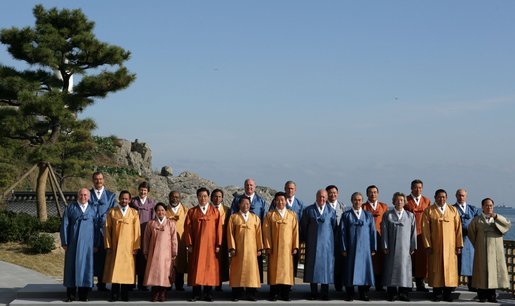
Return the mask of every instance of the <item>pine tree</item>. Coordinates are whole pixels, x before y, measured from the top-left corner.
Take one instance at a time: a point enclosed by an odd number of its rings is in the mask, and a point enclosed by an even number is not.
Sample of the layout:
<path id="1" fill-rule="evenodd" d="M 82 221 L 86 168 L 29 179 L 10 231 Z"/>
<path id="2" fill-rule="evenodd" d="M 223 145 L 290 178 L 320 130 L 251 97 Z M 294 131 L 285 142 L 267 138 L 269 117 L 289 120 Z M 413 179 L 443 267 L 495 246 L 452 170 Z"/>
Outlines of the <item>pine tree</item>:
<path id="1" fill-rule="evenodd" d="M 0 34 L 0 42 L 8 46 L 8 52 L 16 59 L 30 64 L 30 69 L 19 71 L 11 67 L 0 65 L 0 137 L 18 141 L 30 148 L 28 156 L 32 162 L 38 162 L 39 170 L 36 190 L 38 199 L 38 218 L 43 221 L 47 219 L 45 195 L 48 172 L 48 163 L 57 163 L 62 173 L 78 173 L 92 157 L 90 153 L 94 148 L 91 132 L 95 125 L 92 119 L 78 119 L 77 115 L 100 98 L 105 98 L 108 94 L 128 87 L 135 79 L 135 74 L 130 73 L 123 63 L 129 59 L 131 53 L 119 47 L 98 40 L 93 33 L 94 25 L 79 9 L 70 10 L 66 9 L 58 10 L 54 8 L 47 10 L 41 5 L 36 5 L 33 10 L 35 21 L 35 27 L 1 29 Z M 72 87 L 73 79 L 78 83 Z"/>

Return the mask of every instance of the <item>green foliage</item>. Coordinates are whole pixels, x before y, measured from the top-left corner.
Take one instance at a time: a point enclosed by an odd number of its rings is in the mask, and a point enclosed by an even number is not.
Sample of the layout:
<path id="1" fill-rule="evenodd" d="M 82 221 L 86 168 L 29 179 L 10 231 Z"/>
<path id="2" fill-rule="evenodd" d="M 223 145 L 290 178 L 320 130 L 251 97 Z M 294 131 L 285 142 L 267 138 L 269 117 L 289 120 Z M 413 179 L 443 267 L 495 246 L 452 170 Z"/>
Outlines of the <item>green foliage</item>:
<path id="1" fill-rule="evenodd" d="M 39 220 L 35 217 L 25 213 L 17 213 L 6 211 L 0 211 L 0 242 L 12 242 L 16 241 L 21 242 L 27 242 L 30 236 L 40 230 L 41 224 Z"/>
<path id="2" fill-rule="evenodd" d="M 43 254 L 48 253 L 55 249 L 55 245 L 53 237 L 49 234 L 45 233 L 36 233 L 32 235 L 31 235 L 28 240 L 27 245 L 32 252 L 39 254 Z"/>
<path id="3" fill-rule="evenodd" d="M 48 233 L 55 233 L 60 231 L 61 222 L 61 218 L 60 218 L 56 216 L 52 216 L 47 219 L 47 221 L 43 222 L 40 223 L 40 231 Z"/>
<path id="4" fill-rule="evenodd" d="M 66 177 L 83 175 L 85 171 L 91 170 L 96 144 L 90 132 L 96 127 L 94 121 L 90 119 L 79 120 L 77 115 L 100 98 L 104 98 L 110 93 L 127 88 L 135 79 L 135 74 L 130 73 L 122 64 L 130 58 L 130 52 L 114 45 L 99 41 L 94 34 L 94 22 L 88 20 L 79 8 L 74 10 L 52 8 L 47 10 L 41 5 L 36 5 L 33 10 L 36 24 L 32 27 L 0 29 L 0 42 L 6 45 L 9 53 L 16 59 L 30 64 L 31 68 L 21 71 L 0 64 L 0 144 L 8 144 L 8 152 L 12 152 L 14 147 L 23 147 L 29 163 L 44 162 L 52 164 L 60 177 L 61 185 Z M 0 173 L 12 171 L 8 161 L 15 159 L 13 154 L 0 154 Z M 13 178 L 0 174 L 0 184 L 6 184 Z M 36 186 L 39 193 L 44 192 L 44 182 Z M 38 199 L 38 205 L 43 205 L 45 199 Z"/>
<path id="5" fill-rule="evenodd" d="M 116 144 L 117 138 L 114 136 L 105 137 L 97 136 L 93 136 L 93 140 L 95 141 L 96 145 L 96 150 L 95 155 L 101 154 L 99 155 L 113 156 L 113 155 L 116 151 Z"/>

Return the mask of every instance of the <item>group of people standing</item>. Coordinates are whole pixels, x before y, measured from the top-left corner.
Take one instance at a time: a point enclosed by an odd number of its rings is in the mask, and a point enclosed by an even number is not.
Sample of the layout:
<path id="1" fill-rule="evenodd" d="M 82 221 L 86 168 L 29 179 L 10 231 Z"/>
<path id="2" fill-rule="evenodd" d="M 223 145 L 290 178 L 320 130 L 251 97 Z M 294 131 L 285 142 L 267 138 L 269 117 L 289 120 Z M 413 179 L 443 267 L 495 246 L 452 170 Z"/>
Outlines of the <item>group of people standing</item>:
<path id="1" fill-rule="evenodd" d="M 456 192 L 457 204 L 447 205 L 447 193 L 441 189 L 435 191 L 435 204 L 422 195 L 423 183 L 419 179 L 412 182 L 409 197 L 397 191 L 392 198 L 393 209 L 389 209 L 387 204 L 378 201 L 379 189 L 373 185 L 366 189 L 367 203 L 359 191 L 351 195 L 352 207 L 346 207 L 338 198 L 338 186 L 331 185 L 317 191 L 314 204 L 307 206 L 296 197 L 296 183 L 287 181 L 283 192 L 276 193 L 270 205 L 255 192 L 256 184 L 251 178 L 244 181 L 244 194 L 235 197 L 230 208 L 223 205 L 223 190 L 217 189 L 211 191 L 202 187 L 197 190 L 198 205 L 188 209 L 182 202 L 179 191 L 170 192 L 168 205 L 148 198 L 150 187 L 145 181 L 138 186 L 138 196 L 134 197 L 126 190 L 120 192 L 117 204 L 115 194 L 105 189 L 102 172 L 93 173 L 93 189 L 80 189 L 76 202 L 66 207 L 61 227 L 61 243 L 65 251 L 64 284 L 67 288 L 67 301 L 87 301 L 96 275 L 98 291 L 107 291 L 106 282 L 111 284 L 111 301 L 129 301 L 129 291 L 135 288 L 146 292 L 151 287 L 151 301 L 164 301 L 173 284 L 178 291 L 184 291 L 184 274 L 187 273 L 187 284 L 192 287 L 191 301 L 213 301 L 212 290 L 221 290 L 222 282 L 229 281 L 234 302 L 243 299 L 256 301 L 256 291 L 263 282 L 263 264 L 266 258 L 270 300 L 290 300 L 290 292 L 294 284 L 300 255 L 301 243 L 305 244 L 303 281 L 310 284 L 311 291 L 309 299 L 329 300 L 329 285 L 333 284 L 337 291 L 346 290 L 346 300 L 355 299 L 355 286 L 360 300 L 369 300 L 368 291 L 373 285 L 378 292 L 386 288 L 387 300 L 409 301 L 408 293 L 411 289 L 414 276 L 417 291 L 427 291 L 424 280 L 433 288 L 433 301 L 452 301 L 451 292 L 458 284 L 458 275 L 469 276 L 469 289 L 478 291 L 479 301 L 495 301 L 495 289 L 509 287 L 502 237 L 511 227 L 510 221 L 493 211 L 493 201 L 489 198 L 482 200 L 482 212 L 466 202 L 466 190 L 460 189 Z"/>

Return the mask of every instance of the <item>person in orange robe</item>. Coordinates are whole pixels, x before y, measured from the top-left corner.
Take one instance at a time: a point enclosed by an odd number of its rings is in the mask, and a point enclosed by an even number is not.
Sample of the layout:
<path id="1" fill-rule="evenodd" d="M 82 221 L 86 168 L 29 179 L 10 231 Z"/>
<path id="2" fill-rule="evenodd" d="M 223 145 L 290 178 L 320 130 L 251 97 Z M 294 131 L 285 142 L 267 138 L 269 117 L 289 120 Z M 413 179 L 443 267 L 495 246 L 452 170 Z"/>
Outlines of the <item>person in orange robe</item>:
<path id="1" fill-rule="evenodd" d="M 181 203 L 181 195 L 179 191 L 172 190 L 168 195 L 169 201 L 169 205 L 167 208 L 167 217 L 175 222 L 175 226 L 178 244 L 178 252 L 176 260 L 174 262 L 174 271 L 175 277 L 174 284 L 177 291 L 184 291 L 184 275 L 188 270 L 188 258 L 185 241 L 184 228 L 185 221 L 188 209 L 185 205 Z"/>
<path id="2" fill-rule="evenodd" d="M 415 216 L 417 236 L 417 246 L 419 246 L 412 256 L 413 272 L 416 282 L 417 291 L 427 292 L 429 291 L 424 284 L 424 280 L 427 276 L 428 270 L 428 258 L 426 252 L 422 246 L 423 245 L 422 228 L 422 218 L 424 210 L 431 205 L 431 200 L 428 198 L 422 195 L 423 187 L 423 181 L 416 179 L 411 182 L 411 193 L 407 198 L 407 202 L 404 209 L 414 214 Z"/>
<path id="3" fill-rule="evenodd" d="M 209 190 L 201 186 L 197 191 L 197 197 L 199 204 L 193 208 L 189 209 L 185 221 L 185 241 L 187 250 L 189 254 L 188 285 L 193 287 L 193 295 L 190 301 L 196 301 L 200 299 L 201 295 L 202 285 L 204 292 L 204 300 L 209 302 L 213 301 L 212 290 L 212 286 L 216 286 L 220 283 L 218 254 L 222 243 L 222 224 L 219 211 L 209 204 Z"/>
<path id="4" fill-rule="evenodd" d="M 378 201 L 379 190 L 377 186 L 372 185 L 367 187 L 366 191 L 368 199 L 366 203 L 362 206 L 364 210 L 370 212 L 374 218 L 377 236 L 378 245 L 378 249 L 373 259 L 373 264 L 375 279 L 375 285 L 376 291 L 384 291 L 382 283 L 382 276 L 384 256 L 379 242 L 381 241 L 381 224 L 383 216 L 388 210 L 387 204 Z"/>

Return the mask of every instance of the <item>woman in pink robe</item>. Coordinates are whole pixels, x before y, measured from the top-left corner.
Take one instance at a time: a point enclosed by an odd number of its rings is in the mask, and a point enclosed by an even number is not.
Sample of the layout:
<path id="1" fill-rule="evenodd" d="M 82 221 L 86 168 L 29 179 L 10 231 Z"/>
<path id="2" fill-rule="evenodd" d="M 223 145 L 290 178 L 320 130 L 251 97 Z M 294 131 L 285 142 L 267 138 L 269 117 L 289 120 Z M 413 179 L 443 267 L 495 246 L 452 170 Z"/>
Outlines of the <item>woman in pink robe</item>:
<path id="1" fill-rule="evenodd" d="M 166 301 L 166 288 L 172 286 L 174 261 L 177 255 L 178 244 L 177 239 L 175 224 L 173 220 L 166 218 L 166 206 L 162 203 L 158 203 L 154 206 L 156 218 L 148 223 L 145 230 L 144 241 L 144 255 L 147 260 L 144 282 L 144 286 L 152 286 L 152 301 Z"/>

